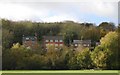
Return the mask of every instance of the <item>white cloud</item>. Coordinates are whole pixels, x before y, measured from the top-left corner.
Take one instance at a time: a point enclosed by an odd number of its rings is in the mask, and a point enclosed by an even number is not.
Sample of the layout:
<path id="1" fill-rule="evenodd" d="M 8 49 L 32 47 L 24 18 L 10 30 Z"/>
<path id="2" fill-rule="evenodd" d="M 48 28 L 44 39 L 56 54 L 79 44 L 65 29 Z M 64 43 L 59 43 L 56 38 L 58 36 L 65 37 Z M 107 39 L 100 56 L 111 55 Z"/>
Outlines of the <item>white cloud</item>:
<path id="1" fill-rule="evenodd" d="M 110 2 L 118 2 L 120 0 L 1 0 L 1 2 L 93 2 L 97 1 Z"/>
<path id="2" fill-rule="evenodd" d="M 92 2 L 86 3 L 83 7 L 79 7 L 83 9 L 82 10 L 83 12 L 92 13 L 98 15 L 102 17 L 110 17 L 117 18 L 118 11 L 117 13 L 118 7 L 117 2 L 107 2 L 95 1 L 97 2 Z"/>
<path id="3" fill-rule="evenodd" d="M 104 2 L 103 0 L 98 0 L 91 2 L 89 2 L 90 0 L 87 2 L 82 2 L 83 0 L 80 2 L 74 2 L 76 1 L 72 2 L 39 2 L 38 0 L 22 1 L 24 0 L 17 1 L 19 0 L 10 1 L 6 1 L 1 0 L 0 7 L 1 12 L 0 13 L 0 17 L 5 18 L 11 19 L 14 20 L 22 20 L 26 19 L 35 21 L 39 21 L 43 20 L 41 21 L 51 22 L 67 20 L 80 21 L 80 22 L 85 20 L 82 19 L 83 16 L 87 18 L 87 15 L 84 14 L 94 15 L 93 14 L 98 16 L 110 18 L 115 19 L 117 19 L 117 11 L 118 7 L 117 6 L 117 2 L 112 2 L 113 0 L 110 0 L 111 2 L 106 2 L 108 1 Z M 114 1 L 118 1 L 116 0 L 114 0 Z"/>
<path id="4" fill-rule="evenodd" d="M 50 17 L 43 18 L 42 21 L 45 22 L 59 22 L 67 20 L 69 20 L 77 22 L 78 21 L 77 18 L 73 17 L 69 15 L 65 14 L 64 15 L 62 14 L 63 15 L 58 15 Z"/>
<path id="5" fill-rule="evenodd" d="M 28 8 L 22 6 L 10 4 L 3 4 L 5 5 L 1 4 L 0 3 L 0 8 L 1 12 L 0 13 L 0 17 L 5 18 L 11 19 L 15 19 L 20 20 L 24 18 L 28 18 L 28 16 L 29 16 L 34 13 Z"/>
<path id="6" fill-rule="evenodd" d="M 0 11 L 1 9 L 0 16 L 2 18 L 4 18 L 16 20 L 21 20 L 28 19 L 26 20 L 32 19 L 33 15 L 34 17 L 37 16 L 35 17 L 39 16 L 43 16 L 48 14 L 46 12 L 48 11 L 43 11 L 42 9 L 42 12 L 35 10 L 26 6 L 18 5 L 20 4 L 14 4 L 8 3 L 6 4 L 0 4 Z"/>

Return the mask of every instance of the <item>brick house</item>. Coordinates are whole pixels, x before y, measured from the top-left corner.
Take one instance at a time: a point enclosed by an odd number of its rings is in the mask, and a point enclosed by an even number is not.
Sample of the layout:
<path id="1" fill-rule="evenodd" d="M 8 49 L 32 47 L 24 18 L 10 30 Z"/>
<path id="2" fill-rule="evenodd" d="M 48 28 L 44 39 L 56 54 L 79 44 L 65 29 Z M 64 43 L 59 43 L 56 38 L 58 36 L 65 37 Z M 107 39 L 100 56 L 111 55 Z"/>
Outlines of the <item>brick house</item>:
<path id="1" fill-rule="evenodd" d="M 34 49 L 38 47 L 39 44 L 38 43 L 37 36 L 24 36 L 23 34 L 22 42 L 25 47 Z"/>
<path id="2" fill-rule="evenodd" d="M 96 42 L 96 46 L 99 46 L 100 44 L 100 42 Z"/>
<path id="3" fill-rule="evenodd" d="M 90 49 L 91 45 L 91 40 L 73 40 L 73 45 L 76 49 L 78 46 L 89 47 Z"/>
<path id="4" fill-rule="evenodd" d="M 64 45 L 63 38 L 62 36 L 43 36 L 43 46 L 45 49 L 48 45 L 49 46 L 62 47 Z"/>

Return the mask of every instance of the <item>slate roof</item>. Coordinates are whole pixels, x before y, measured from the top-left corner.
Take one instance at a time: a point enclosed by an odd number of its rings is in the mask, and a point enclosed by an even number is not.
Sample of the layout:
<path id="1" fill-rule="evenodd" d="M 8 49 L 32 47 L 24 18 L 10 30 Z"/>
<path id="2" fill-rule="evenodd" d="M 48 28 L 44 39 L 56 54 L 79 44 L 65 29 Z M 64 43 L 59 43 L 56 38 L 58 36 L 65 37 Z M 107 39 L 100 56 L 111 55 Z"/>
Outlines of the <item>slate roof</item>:
<path id="1" fill-rule="evenodd" d="M 91 40 L 73 40 L 73 44 L 91 44 Z"/>
<path id="2" fill-rule="evenodd" d="M 35 40 L 35 36 L 25 36 L 25 38 L 24 36 L 22 40 L 25 41 L 31 40 L 34 41 Z"/>
<path id="3" fill-rule="evenodd" d="M 44 36 L 42 37 L 46 40 L 63 40 L 63 37 L 61 36 Z"/>

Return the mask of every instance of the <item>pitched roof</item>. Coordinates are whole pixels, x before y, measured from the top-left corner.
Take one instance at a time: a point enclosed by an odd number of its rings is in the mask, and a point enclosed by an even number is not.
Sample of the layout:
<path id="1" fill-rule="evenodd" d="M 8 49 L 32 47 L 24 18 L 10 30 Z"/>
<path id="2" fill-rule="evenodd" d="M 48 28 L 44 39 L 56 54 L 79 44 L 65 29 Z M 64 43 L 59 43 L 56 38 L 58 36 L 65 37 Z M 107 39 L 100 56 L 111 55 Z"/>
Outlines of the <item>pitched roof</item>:
<path id="1" fill-rule="evenodd" d="M 73 40 L 74 45 L 75 43 L 79 44 L 86 43 L 91 43 L 91 40 Z"/>
<path id="2" fill-rule="evenodd" d="M 35 36 L 25 36 L 25 38 L 24 36 L 22 40 L 24 41 L 29 40 L 33 40 L 34 41 L 35 40 Z"/>
<path id="3" fill-rule="evenodd" d="M 49 40 L 63 40 L 63 37 L 61 36 L 43 36 L 44 39 Z"/>

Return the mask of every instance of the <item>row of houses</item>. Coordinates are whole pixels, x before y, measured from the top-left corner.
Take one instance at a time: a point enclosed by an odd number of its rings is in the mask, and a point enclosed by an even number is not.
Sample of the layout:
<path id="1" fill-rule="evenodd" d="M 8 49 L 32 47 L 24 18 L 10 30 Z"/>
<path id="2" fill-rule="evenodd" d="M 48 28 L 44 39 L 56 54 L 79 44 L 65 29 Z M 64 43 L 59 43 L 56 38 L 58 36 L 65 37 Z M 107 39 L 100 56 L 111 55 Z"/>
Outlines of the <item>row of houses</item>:
<path id="1" fill-rule="evenodd" d="M 42 42 L 41 46 L 44 48 L 47 48 L 47 46 L 51 46 L 60 47 L 64 46 L 63 36 L 43 36 Z M 24 36 L 23 34 L 23 38 L 22 42 L 23 40 L 23 45 L 26 47 L 35 48 L 39 46 L 37 35 L 35 36 Z M 91 45 L 91 42 L 92 44 L 91 40 L 73 40 L 72 46 L 73 44 L 74 48 L 77 48 L 79 46 L 89 47 L 90 49 Z M 96 44 L 98 45 L 100 44 L 97 44 L 98 42 Z"/>

